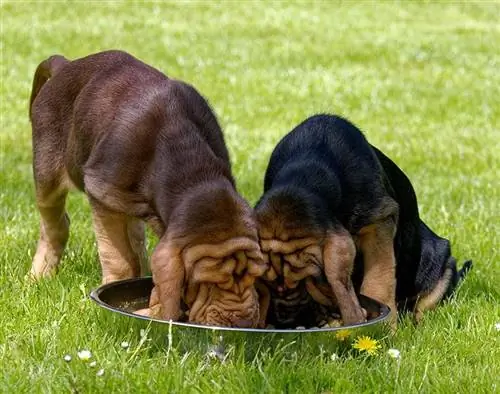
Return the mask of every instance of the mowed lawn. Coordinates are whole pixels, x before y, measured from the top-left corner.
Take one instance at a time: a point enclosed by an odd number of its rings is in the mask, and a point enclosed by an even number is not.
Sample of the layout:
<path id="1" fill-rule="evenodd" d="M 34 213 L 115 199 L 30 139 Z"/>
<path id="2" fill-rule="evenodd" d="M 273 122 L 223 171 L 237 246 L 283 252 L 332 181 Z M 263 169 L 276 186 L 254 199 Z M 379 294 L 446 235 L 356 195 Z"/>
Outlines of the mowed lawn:
<path id="1" fill-rule="evenodd" d="M 255 2 L 251 1 L 150 3 L 118 1 L 108 2 L 3 1 L 1 7 L 1 42 L 0 301 L 0 392 L 93 392 L 356 393 L 366 392 L 489 393 L 500 391 L 500 317 L 499 209 L 500 73 L 500 2 L 424 2 Z M 170 76 L 192 83 L 211 103 L 224 130 L 240 192 L 253 204 L 262 192 L 263 176 L 271 150 L 281 137 L 309 115 L 325 111 L 346 116 L 363 130 L 369 140 L 392 158 L 411 178 L 417 193 L 422 217 L 437 233 L 451 239 L 457 260 L 474 259 L 474 268 L 452 300 L 426 315 L 422 324 L 415 327 L 409 318 L 403 318 L 394 337 L 381 332 L 371 334 L 381 345 L 377 356 L 367 356 L 336 340 L 335 335 L 224 335 L 224 361 L 210 355 L 210 347 L 220 339 L 218 333 L 173 329 L 170 336 L 153 327 L 142 338 L 137 324 L 107 316 L 88 299 L 89 291 L 99 285 L 100 271 L 88 204 L 83 194 L 71 193 L 67 206 L 72 221 L 71 235 L 59 274 L 55 278 L 34 284 L 25 281 L 38 238 L 38 214 L 35 208 L 31 164 L 31 132 L 28 116 L 28 102 L 34 70 L 40 61 L 57 52 L 73 59 L 111 47 L 126 50 Z M 76 353 L 87 348 L 93 355 L 88 362 L 80 360 Z M 390 347 L 401 351 L 399 362 L 386 354 Z"/>

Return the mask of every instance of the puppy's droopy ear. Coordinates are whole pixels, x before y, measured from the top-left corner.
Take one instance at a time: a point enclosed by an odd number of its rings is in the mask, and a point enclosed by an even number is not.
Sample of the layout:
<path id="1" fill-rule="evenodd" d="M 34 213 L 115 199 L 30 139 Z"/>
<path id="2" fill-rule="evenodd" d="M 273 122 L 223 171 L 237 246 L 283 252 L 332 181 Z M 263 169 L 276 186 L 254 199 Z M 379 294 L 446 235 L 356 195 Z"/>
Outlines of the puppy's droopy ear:
<path id="1" fill-rule="evenodd" d="M 255 282 L 255 286 L 259 299 L 259 319 L 258 328 L 266 328 L 266 321 L 271 299 L 271 296 L 269 290 L 265 284 L 259 279 Z"/>
<path id="2" fill-rule="evenodd" d="M 358 323 L 364 321 L 366 317 L 360 305 L 357 297 L 355 293 L 351 278 L 356 250 L 354 242 L 351 236 L 344 228 L 330 232 L 327 236 L 324 243 L 323 256 L 325 275 L 331 287 L 338 304 L 344 323 L 349 324 Z"/>
<path id="3" fill-rule="evenodd" d="M 152 255 L 151 262 L 151 269 L 154 282 L 161 307 L 162 314 L 162 318 L 166 320 L 178 320 L 182 313 L 181 306 L 181 299 L 183 291 L 185 275 L 184 264 L 181 257 L 181 249 L 170 240 L 165 235 L 157 245 Z"/>

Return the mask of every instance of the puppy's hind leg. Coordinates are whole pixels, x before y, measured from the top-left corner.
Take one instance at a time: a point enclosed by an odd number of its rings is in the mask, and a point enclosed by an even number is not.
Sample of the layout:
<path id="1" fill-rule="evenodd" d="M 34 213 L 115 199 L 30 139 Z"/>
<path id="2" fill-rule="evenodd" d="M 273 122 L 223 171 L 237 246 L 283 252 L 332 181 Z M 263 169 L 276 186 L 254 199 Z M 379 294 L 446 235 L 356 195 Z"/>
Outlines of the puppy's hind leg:
<path id="1" fill-rule="evenodd" d="M 453 270 L 449 267 L 445 269 L 445 270 L 441 278 L 437 283 L 433 289 L 429 292 L 425 294 L 420 294 L 417 301 L 414 311 L 414 316 L 417 323 L 421 321 L 423 316 L 423 313 L 428 310 L 434 309 L 437 305 L 443 298 L 446 292 L 450 285 L 453 275 Z"/>
<path id="2" fill-rule="evenodd" d="M 133 246 L 130 237 L 131 218 L 125 214 L 112 211 L 107 208 L 93 198 L 89 198 L 92 208 L 94 229 L 96 234 L 99 256 L 102 269 L 102 284 L 120 280 L 138 277 L 141 272 L 141 262 L 135 248 L 137 248 L 137 240 L 135 236 Z"/>
<path id="3" fill-rule="evenodd" d="M 359 245 L 363 255 L 364 262 L 364 275 L 360 293 L 376 300 L 389 306 L 391 310 L 391 326 L 396 329 L 397 321 L 396 296 L 396 264 L 393 239 L 396 231 L 396 225 L 394 220 L 390 217 L 363 228 L 359 233 Z"/>
<path id="4" fill-rule="evenodd" d="M 69 234 L 69 217 L 65 211 L 65 202 L 68 190 L 63 181 L 58 184 L 50 183 L 50 188 L 40 182 L 36 182 L 36 190 L 37 206 L 40 213 L 40 235 L 37 248 L 29 275 L 32 279 L 37 279 L 50 276 L 55 273 L 60 262 Z"/>

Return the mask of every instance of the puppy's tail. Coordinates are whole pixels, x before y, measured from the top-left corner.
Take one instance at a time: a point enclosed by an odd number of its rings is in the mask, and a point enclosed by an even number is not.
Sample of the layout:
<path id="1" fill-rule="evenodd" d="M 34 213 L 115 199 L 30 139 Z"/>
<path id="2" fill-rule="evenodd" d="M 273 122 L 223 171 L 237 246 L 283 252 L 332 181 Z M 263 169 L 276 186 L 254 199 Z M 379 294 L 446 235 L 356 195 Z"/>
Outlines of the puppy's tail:
<path id="1" fill-rule="evenodd" d="M 469 260 L 465 261 L 462 267 L 457 273 L 457 285 L 464 279 L 468 272 L 472 269 L 473 265 L 472 260 Z"/>
<path id="2" fill-rule="evenodd" d="M 54 55 L 41 62 L 36 69 L 33 81 L 29 109 L 29 113 L 30 121 L 32 118 L 32 107 L 33 103 L 39 92 L 45 83 L 52 77 L 64 66 L 70 62 L 69 60 L 64 57 L 60 55 Z"/>
<path id="3" fill-rule="evenodd" d="M 465 278 L 468 272 L 472 269 L 473 265 L 472 260 L 468 260 L 464 262 L 462 268 L 459 270 L 456 269 L 456 263 L 455 259 L 451 256 L 450 261 L 453 266 L 455 272 L 450 283 L 447 293 L 445 294 L 445 298 L 450 297 L 454 292 L 456 288 Z"/>

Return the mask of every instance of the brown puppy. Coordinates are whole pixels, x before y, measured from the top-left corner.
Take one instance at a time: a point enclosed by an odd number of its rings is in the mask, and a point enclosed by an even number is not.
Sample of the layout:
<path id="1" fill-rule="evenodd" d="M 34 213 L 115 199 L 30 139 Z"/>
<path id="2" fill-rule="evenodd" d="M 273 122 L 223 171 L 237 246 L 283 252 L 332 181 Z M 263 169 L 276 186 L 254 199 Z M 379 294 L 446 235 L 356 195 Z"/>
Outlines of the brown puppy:
<path id="1" fill-rule="evenodd" d="M 73 186 L 85 192 L 91 205 L 103 276 L 103 283 L 134 277 L 145 271 L 144 223 L 148 223 L 160 239 L 152 256 L 151 269 L 155 286 L 151 299 L 152 310 L 160 310 L 161 318 L 177 320 L 181 315 L 181 301 L 189 307 L 189 321 L 226 326 L 256 326 L 259 320 L 259 304 L 253 281 L 266 270 L 259 248 L 256 226 L 251 208 L 236 191 L 230 167 L 229 157 L 219 125 L 207 102 L 189 85 L 172 79 L 128 54 L 120 51 L 107 51 L 72 61 L 60 56 L 54 56 L 41 63 L 36 70 L 30 104 L 30 115 L 33 133 L 33 163 L 37 203 L 41 215 L 40 238 L 30 274 L 35 278 L 48 276 L 57 268 L 68 237 L 69 219 L 65 211 L 65 200 L 68 190 Z"/>

